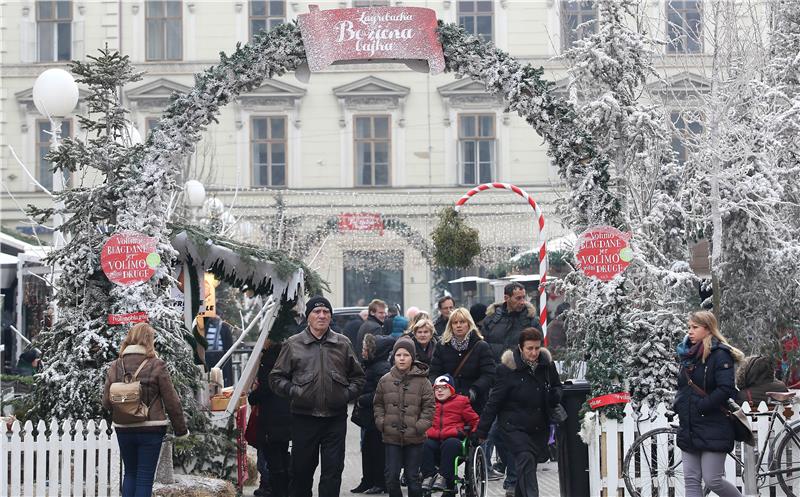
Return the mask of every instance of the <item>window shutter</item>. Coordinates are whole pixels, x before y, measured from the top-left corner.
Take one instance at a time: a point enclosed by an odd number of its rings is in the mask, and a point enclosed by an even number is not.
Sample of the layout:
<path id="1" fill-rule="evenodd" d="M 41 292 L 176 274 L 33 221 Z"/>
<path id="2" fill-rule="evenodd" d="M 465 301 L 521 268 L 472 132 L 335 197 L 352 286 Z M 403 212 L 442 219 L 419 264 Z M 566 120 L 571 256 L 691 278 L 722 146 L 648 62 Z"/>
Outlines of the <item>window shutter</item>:
<path id="1" fill-rule="evenodd" d="M 36 22 L 30 19 L 30 13 L 29 16 L 22 18 L 20 26 L 20 32 L 21 36 L 20 45 L 20 61 L 23 63 L 32 63 L 37 62 L 37 29 Z"/>
<path id="2" fill-rule="evenodd" d="M 85 22 L 82 20 L 77 20 L 72 22 L 72 60 L 85 60 Z"/>

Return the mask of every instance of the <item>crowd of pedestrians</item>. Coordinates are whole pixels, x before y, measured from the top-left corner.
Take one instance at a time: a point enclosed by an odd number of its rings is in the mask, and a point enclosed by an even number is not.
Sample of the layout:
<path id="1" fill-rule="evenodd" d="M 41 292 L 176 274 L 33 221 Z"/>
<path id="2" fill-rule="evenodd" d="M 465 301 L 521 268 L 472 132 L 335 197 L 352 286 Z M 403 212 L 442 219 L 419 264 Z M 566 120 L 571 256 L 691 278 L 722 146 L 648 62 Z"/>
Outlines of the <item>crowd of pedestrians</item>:
<path id="1" fill-rule="evenodd" d="M 489 478 L 502 479 L 507 497 L 538 497 L 537 465 L 548 459 L 548 437 L 558 422 L 562 388 L 553 358 L 536 323 L 536 311 L 517 282 L 505 286 L 503 302 L 486 307 L 458 308 L 451 296 L 438 300 L 436 320 L 424 311 L 411 307 L 405 317 L 396 312 L 389 325 L 386 303 L 375 298 L 357 327 L 345 328 L 354 341 L 331 328 L 333 309 L 329 301 L 320 295 L 307 301 L 305 315 L 307 325 L 282 343 L 266 340 L 255 385 L 247 400 L 261 411 L 255 439 L 262 479 L 256 495 L 278 497 L 312 497 L 315 470 L 321 465 L 316 496 L 339 497 L 341 488 L 348 418 L 361 429 L 362 480 L 351 492 L 402 497 L 404 484 L 410 497 L 420 497 L 434 490 L 448 497 L 456 496 L 456 460 L 465 438 L 483 445 L 489 467 L 494 449 L 501 463 L 494 466 Z M 731 399 L 753 402 L 764 400 L 769 392 L 787 390 L 775 377 L 772 362 L 761 356 L 747 358 L 725 340 L 711 311 L 701 311 L 690 314 L 687 335 L 678 347 L 678 389 L 673 407 L 680 420 L 677 443 L 682 452 L 686 496 L 699 497 L 709 490 L 722 497 L 737 497 L 742 495 L 724 476 L 725 455 L 733 449 L 736 434 L 725 407 Z M 110 363 L 103 392 L 103 406 L 111 411 L 124 466 L 122 496 L 150 496 L 161 445 L 171 421 L 176 438 L 189 434 L 180 402 L 164 361 L 155 354 L 153 328 L 144 322 L 133 326 L 122 343 L 118 359 Z"/>
<path id="2" fill-rule="evenodd" d="M 344 462 L 349 403 L 353 406 L 348 419 L 360 429 L 362 479 L 350 492 L 401 497 L 406 485 L 408 497 L 419 497 L 430 491 L 444 492 L 445 497 L 456 495 L 454 462 L 467 435 L 487 447 L 496 447 L 502 461 L 493 474 L 495 479 L 504 478 L 507 496 L 537 497 L 536 463 L 547 456 L 547 406 L 560 400 L 560 384 L 537 324 L 535 308 L 526 301 L 524 288 L 516 282 L 506 286 L 504 302 L 488 307 L 478 304 L 469 309 L 458 307 L 450 295 L 437 301 L 435 316 L 412 306 L 403 315 L 375 298 L 358 319 L 346 324 L 341 334 L 331 328 L 333 308 L 324 297 L 314 297 L 306 304 L 307 327 L 282 343 L 267 343 L 249 402 L 272 414 L 259 417 L 259 470 L 263 476 L 256 495 L 311 497 L 314 471 L 321 464 L 319 485 L 315 494 L 324 497 L 339 496 Z M 534 423 L 527 423 L 527 412 L 540 414 Z"/>

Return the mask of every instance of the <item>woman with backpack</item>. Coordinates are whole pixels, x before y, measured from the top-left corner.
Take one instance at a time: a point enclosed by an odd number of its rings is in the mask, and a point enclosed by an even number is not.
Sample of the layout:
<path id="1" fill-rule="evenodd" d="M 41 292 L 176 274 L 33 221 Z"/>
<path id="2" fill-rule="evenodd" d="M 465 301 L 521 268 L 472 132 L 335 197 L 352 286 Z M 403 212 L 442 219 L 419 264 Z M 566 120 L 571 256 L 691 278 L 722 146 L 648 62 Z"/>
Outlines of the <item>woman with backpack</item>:
<path id="1" fill-rule="evenodd" d="M 745 358 L 741 351 L 729 345 L 720 332 L 715 316 L 710 311 L 700 311 L 690 314 L 687 337 L 677 348 L 680 365 L 678 380 L 678 390 L 673 407 L 679 417 L 680 425 L 676 443 L 683 453 L 685 492 L 686 497 L 703 497 L 703 484 L 720 497 L 741 497 L 742 495 L 733 484 L 725 480 L 725 459 L 734 446 L 735 436 L 734 426 L 725 411 L 728 400 L 736 396 L 734 377 L 735 363 Z"/>
<path id="2" fill-rule="evenodd" d="M 176 437 L 186 436 L 188 432 L 180 400 L 173 385 L 165 362 L 157 357 L 154 347 L 154 330 L 148 323 L 140 323 L 133 326 L 121 344 L 119 358 L 112 362 L 107 372 L 102 401 L 104 407 L 112 412 L 113 425 L 115 429 L 124 466 L 122 497 L 150 497 L 162 442 L 168 426 L 167 412 L 172 423 Z"/>

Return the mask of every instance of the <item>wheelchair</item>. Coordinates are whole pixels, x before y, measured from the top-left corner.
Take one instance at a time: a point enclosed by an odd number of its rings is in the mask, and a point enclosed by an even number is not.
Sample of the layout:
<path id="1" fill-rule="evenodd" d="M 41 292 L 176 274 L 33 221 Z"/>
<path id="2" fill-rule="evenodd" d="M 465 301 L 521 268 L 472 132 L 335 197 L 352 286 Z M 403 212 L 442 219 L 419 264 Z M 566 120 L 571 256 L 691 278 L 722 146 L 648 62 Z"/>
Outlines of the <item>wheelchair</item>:
<path id="1" fill-rule="evenodd" d="M 484 449 L 473 435 L 465 437 L 461 442 L 461 451 L 454 460 L 455 489 L 459 497 L 486 497 L 488 490 L 488 474 Z M 444 492 L 438 489 L 432 489 L 422 493 L 427 497 Z"/>

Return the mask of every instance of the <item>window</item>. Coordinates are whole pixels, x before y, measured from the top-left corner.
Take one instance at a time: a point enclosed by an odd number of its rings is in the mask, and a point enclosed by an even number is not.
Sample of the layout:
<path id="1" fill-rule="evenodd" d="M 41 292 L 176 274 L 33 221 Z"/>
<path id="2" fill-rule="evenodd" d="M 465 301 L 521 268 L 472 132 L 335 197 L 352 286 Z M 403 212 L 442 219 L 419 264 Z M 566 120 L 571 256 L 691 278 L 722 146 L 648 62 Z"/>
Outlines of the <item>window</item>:
<path id="1" fill-rule="evenodd" d="M 459 141 L 460 173 L 461 183 L 465 185 L 474 185 L 493 181 L 495 173 L 495 115 L 490 114 L 486 115 L 459 115 Z"/>
<path id="2" fill-rule="evenodd" d="M 264 30 L 268 31 L 285 22 L 286 10 L 286 4 L 285 0 L 250 0 L 249 5 L 250 40 L 252 41 L 257 34 Z"/>
<path id="3" fill-rule="evenodd" d="M 269 117 L 254 117 L 251 121 L 251 140 L 253 175 L 254 186 L 286 186 L 287 122 L 286 116 L 271 116 Z"/>
<path id="4" fill-rule="evenodd" d="M 396 304 L 403 307 L 403 274 L 404 254 L 401 250 L 381 251 L 344 251 L 343 256 L 344 288 L 344 306 L 366 306 L 373 298 L 379 298 L 392 307 Z"/>
<path id="5" fill-rule="evenodd" d="M 493 41 L 493 0 L 458 0 L 458 12 L 459 24 L 469 33 L 480 37 L 486 41 Z"/>
<path id="6" fill-rule="evenodd" d="M 702 40 L 701 35 L 702 23 L 701 0 L 668 0 L 667 5 L 667 53 L 698 53 L 702 51 Z"/>
<path id="7" fill-rule="evenodd" d="M 51 162 L 44 158 L 50 152 L 51 130 L 51 124 L 49 120 L 37 120 L 37 133 L 36 148 L 37 152 L 38 180 L 42 185 L 50 191 L 53 187 L 53 174 Z M 61 126 L 61 137 L 68 137 L 72 136 L 72 121 L 68 119 L 63 119 Z M 64 172 L 66 179 L 68 182 L 68 172 Z"/>
<path id="8" fill-rule="evenodd" d="M 182 60 L 182 2 L 173 0 L 146 0 L 146 61 Z"/>
<path id="9" fill-rule="evenodd" d="M 569 0 L 561 0 L 561 30 L 562 50 L 567 50 L 571 48 L 576 41 L 583 39 L 597 32 L 597 9 L 594 0 L 583 0 L 579 1 Z"/>
<path id="10" fill-rule="evenodd" d="M 693 143 L 694 136 L 699 135 L 703 132 L 703 126 L 697 117 L 682 113 L 678 111 L 672 111 L 670 117 L 674 130 L 672 141 L 672 148 L 677 154 L 677 160 L 681 164 L 686 162 Z"/>
<path id="11" fill-rule="evenodd" d="M 355 151 L 356 177 L 355 182 L 357 186 L 382 186 L 389 185 L 390 169 L 390 163 L 389 159 L 391 146 L 390 129 L 390 116 L 356 116 L 355 121 Z"/>
<path id="12" fill-rule="evenodd" d="M 71 57 L 72 29 L 72 1 L 36 1 L 38 62 L 70 61 Z"/>
<path id="13" fill-rule="evenodd" d="M 150 136 L 149 135 L 157 126 L 159 122 L 160 118 L 156 117 L 147 117 L 145 120 L 145 124 L 146 136 Z"/>
<path id="14" fill-rule="evenodd" d="M 389 0 L 353 0 L 353 7 L 359 8 L 374 7 L 386 7 L 390 5 Z"/>

